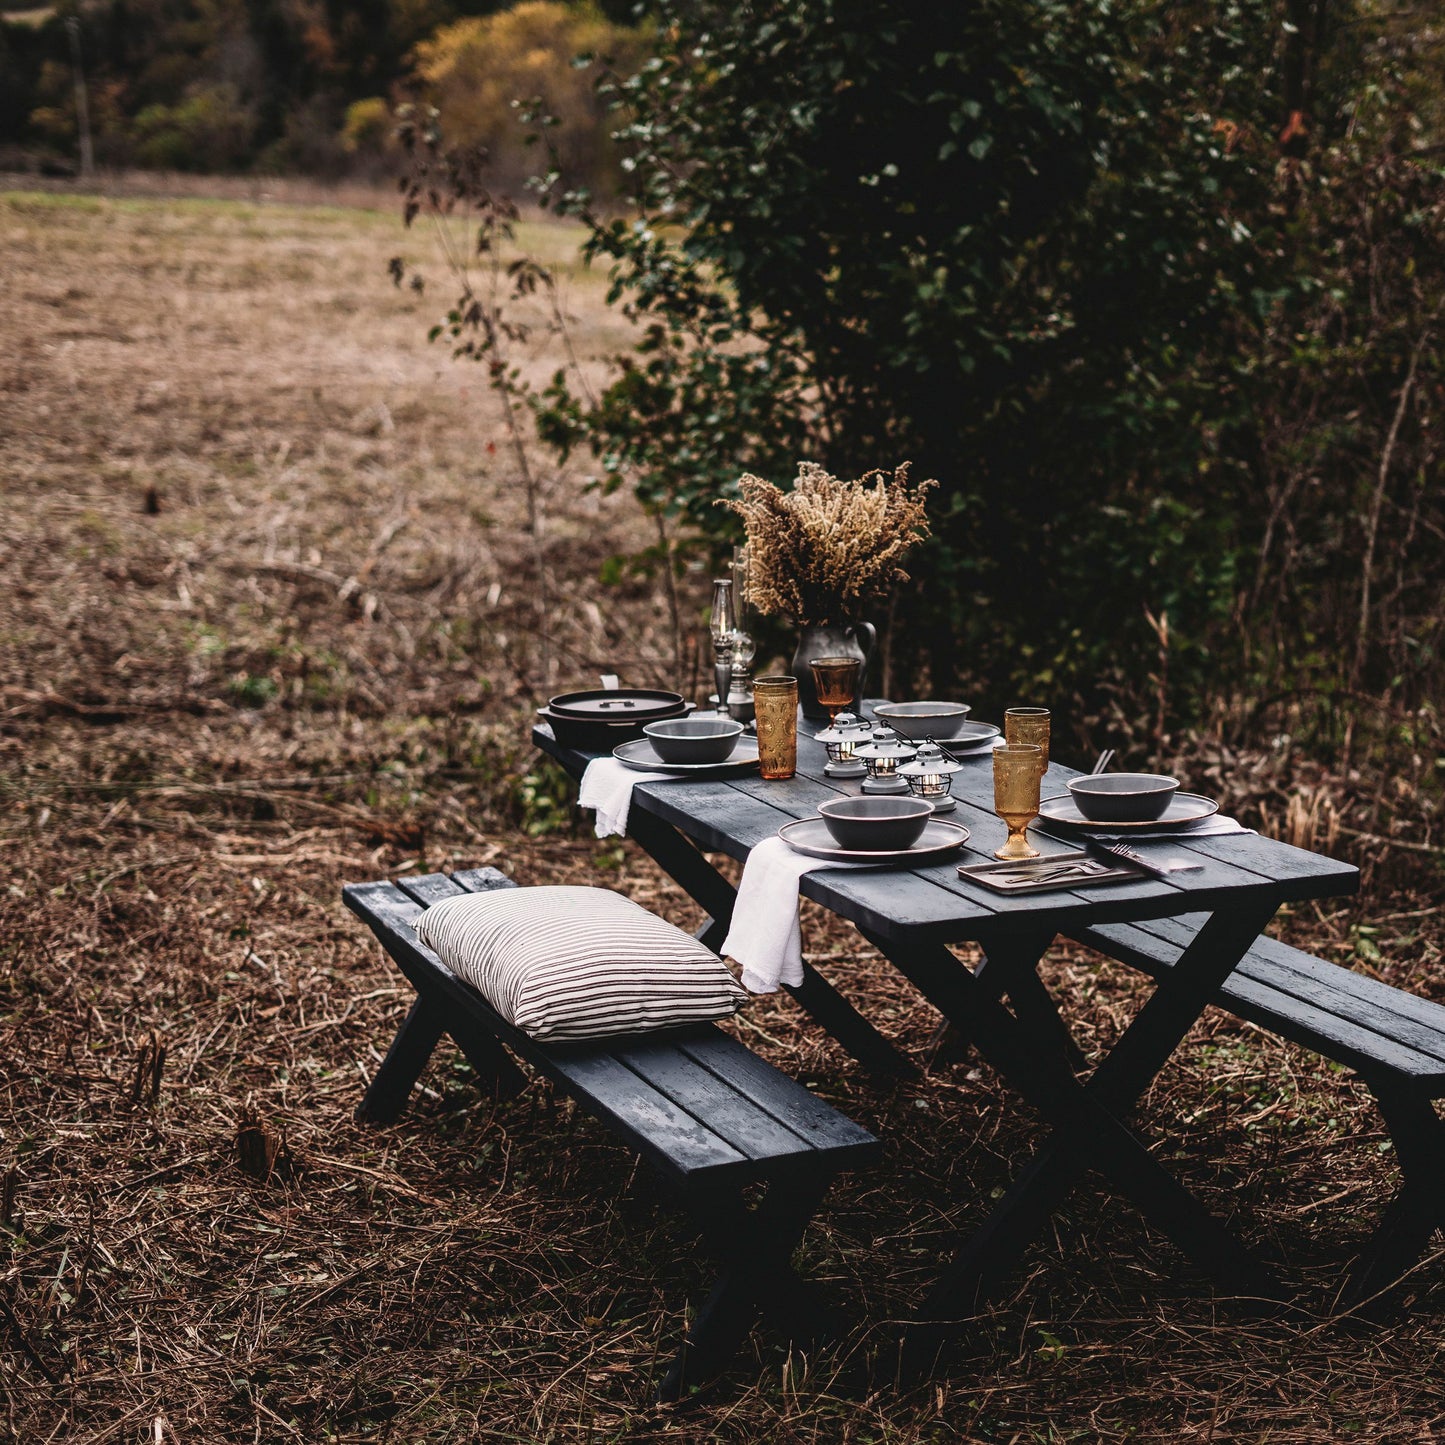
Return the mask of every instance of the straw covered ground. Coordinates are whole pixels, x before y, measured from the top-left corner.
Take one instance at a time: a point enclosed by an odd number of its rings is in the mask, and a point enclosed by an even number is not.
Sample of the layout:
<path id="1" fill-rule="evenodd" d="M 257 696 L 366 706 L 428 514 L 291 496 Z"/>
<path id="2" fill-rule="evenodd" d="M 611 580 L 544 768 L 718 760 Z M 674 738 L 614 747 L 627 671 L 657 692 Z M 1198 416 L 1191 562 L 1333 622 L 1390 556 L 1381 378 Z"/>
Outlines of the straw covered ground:
<path id="1" fill-rule="evenodd" d="M 956 1226 L 980 1217 L 1038 1135 L 1031 1116 L 974 1058 L 943 1054 L 920 1086 L 878 1089 L 784 1002 L 761 1000 L 734 1024 L 747 1044 L 883 1134 L 886 1167 L 842 1183 L 805 1242 L 806 1265 L 859 1323 L 818 1358 L 789 1358 L 764 1334 L 731 1377 L 681 1408 L 654 1410 L 650 1387 L 706 1274 L 646 1171 L 542 1086 L 499 1108 L 481 1099 L 457 1057 L 439 1055 L 409 1116 L 386 1130 L 357 1127 L 351 1113 L 408 1000 L 404 982 L 338 902 L 343 881 L 491 862 L 523 882 L 598 881 L 691 925 L 694 910 L 633 848 L 597 843 L 571 817 L 566 784 L 529 749 L 527 719 L 538 697 L 614 666 L 633 682 L 677 682 L 666 602 L 644 577 L 598 582 L 605 560 L 653 540 L 626 499 L 588 492 L 585 471 L 540 470 L 537 528 L 492 395 L 424 335 L 448 294 L 439 275 L 421 296 L 387 282 L 391 254 L 432 265 L 431 245 L 384 209 L 248 199 L 100 196 L 0 193 L 0 1072 L 0 1436 L 25 1441 L 687 1441 L 1438 1440 L 1445 1437 L 1445 1263 L 1434 1254 L 1408 1282 L 1409 1309 L 1385 1327 L 1335 1314 L 1333 1292 L 1395 1178 L 1383 1128 L 1358 1085 L 1317 1058 L 1211 1014 L 1145 1102 L 1140 1125 L 1163 1157 L 1281 1268 L 1300 1293 L 1299 1312 L 1264 1320 L 1223 1299 L 1106 1192 L 1079 1190 L 996 1306 L 971 1325 L 936 1380 L 899 1389 L 888 1382 L 893 1338 Z M 1379 840 L 1426 815 L 1418 778 L 1333 777 L 1279 749 L 1243 755 L 1195 739 L 1185 775 L 1276 830 L 1350 849 L 1369 866 L 1363 898 L 1282 920 L 1290 938 L 1441 997 L 1437 855 Z M 936 1019 L 846 928 L 809 910 L 809 952 L 905 1048 L 925 1050 Z M 1107 1046 L 1138 1000 L 1132 976 L 1078 951 L 1047 966 L 1088 1049 Z M 569 273 L 564 300 L 585 360 L 625 341 L 593 278 Z M 567 234 L 534 224 L 526 244 L 561 260 Z M 520 360 L 541 375 L 556 359 L 538 330 Z M 706 577 L 684 579 L 684 611 L 699 617 Z"/>

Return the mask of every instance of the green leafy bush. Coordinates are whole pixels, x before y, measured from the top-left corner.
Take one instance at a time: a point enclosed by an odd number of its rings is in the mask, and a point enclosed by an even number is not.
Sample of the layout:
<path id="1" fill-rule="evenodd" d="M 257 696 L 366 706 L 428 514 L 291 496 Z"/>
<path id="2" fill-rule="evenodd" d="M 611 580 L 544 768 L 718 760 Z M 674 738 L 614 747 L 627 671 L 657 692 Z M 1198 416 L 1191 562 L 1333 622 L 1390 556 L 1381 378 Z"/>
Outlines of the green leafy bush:
<path id="1" fill-rule="evenodd" d="M 1427 346 L 1441 300 L 1441 173 L 1410 154 L 1408 96 L 1437 57 L 1365 5 L 1107 3 L 1103 0 L 904 0 L 883 10 L 862 0 L 659 0 L 657 58 L 611 85 L 638 213 L 628 220 L 603 217 L 557 166 L 545 187 L 552 205 L 589 220 L 588 255 L 611 264 L 614 298 L 647 323 L 642 344 L 594 404 L 558 380 L 539 411 L 543 436 L 564 450 L 584 443 L 649 506 L 685 516 L 720 546 L 732 538 L 717 502 L 745 469 L 785 482 L 800 456 L 848 473 L 907 457 L 944 486 L 915 587 L 895 601 L 891 655 L 900 666 L 993 702 L 1023 694 L 1158 727 L 1196 711 L 1207 691 L 1248 678 L 1257 695 L 1322 678 L 1438 678 L 1438 635 L 1424 601 L 1445 570 L 1424 544 L 1445 522 L 1428 479 L 1439 444 L 1439 349 Z"/>

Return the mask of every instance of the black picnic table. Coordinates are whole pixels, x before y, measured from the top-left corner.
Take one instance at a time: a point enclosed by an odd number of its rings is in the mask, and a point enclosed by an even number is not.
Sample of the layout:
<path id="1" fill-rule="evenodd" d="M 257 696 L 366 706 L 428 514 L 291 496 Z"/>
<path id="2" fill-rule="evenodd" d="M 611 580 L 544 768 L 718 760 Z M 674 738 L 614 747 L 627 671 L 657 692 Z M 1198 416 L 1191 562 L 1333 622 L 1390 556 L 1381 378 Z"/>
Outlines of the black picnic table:
<path id="1" fill-rule="evenodd" d="M 988 860 L 1005 839 L 1005 825 L 992 812 L 992 760 L 984 754 L 953 776 L 957 810 L 949 816 L 972 831 L 960 856 L 915 870 L 816 870 L 802 877 L 801 893 L 849 920 L 959 1031 L 986 1061 L 1053 1126 L 1053 1132 L 941 1275 L 922 1311 L 917 1338 L 971 1312 L 1018 1258 L 1081 1175 L 1094 1168 L 1231 1295 L 1273 1298 L 1283 1293 L 1276 1277 L 1150 1153 L 1125 1123 L 1133 1107 L 1282 904 L 1352 893 L 1359 885 L 1355 866 L 1254 834 L 1139 841 L 1140 851 L 1159 860 L 1187 853 L 1203 867 L 1168 877 L 1019 896 L 1000 895 L 958 877 L 957 864 Z M 754 775 L 639 783 L 633 794 L 628 833 L 710 916 L 698 936 L 716 949 L 725 935 L 736 891 L 704 855 L 704 849 L 740 859 L 787 821 L 814 815 L 820 801 L 860 792 L 858 782 L 825 777 L 826 751 L 801 724 L 796 777 L 766 782 Z M 1112 1049 L 1084 1079 L 1076 1070 L 1081 1058 L 1036 967 L 1057 935 L 1077 937 L 1107 925 L 1186 917 L 1196 931 Z M 906 1077 L 918 1071 L 810 964 L 793 996 L 848 1052 L 871 1070 Z M 532 732 L 535 744 L 579 778 L 592 755 L 559 745 L 545 724 Z M 1044 794 L 1062 793 L 1073 771 L 1053 763 L 1044 779 Z M 948 946 L 977 943 L 985 962 L 971 969 Z M 1074 844 L 1032 833 L 1041 852 L 1069 852 Z"/>

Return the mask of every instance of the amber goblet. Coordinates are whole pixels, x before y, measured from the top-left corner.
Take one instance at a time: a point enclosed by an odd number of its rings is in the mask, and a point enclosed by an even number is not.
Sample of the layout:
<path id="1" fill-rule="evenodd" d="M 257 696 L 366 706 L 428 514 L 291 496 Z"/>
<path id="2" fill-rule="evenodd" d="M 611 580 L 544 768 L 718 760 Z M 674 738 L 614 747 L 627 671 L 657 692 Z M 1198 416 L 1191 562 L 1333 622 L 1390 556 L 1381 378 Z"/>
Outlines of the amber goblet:
<path id="1" fill-rule="evenodd" d="M 1005 860 L 1030 859 L 1041 855 L 1026 840 L 1026 828 L 1039 811 L 1041 778 L 1043 770 L 1041 747 L 1031 744 L 1008 744 L 993 751 L 995 811 L 1009 827 L 1007 841 L 993 856 Z"/>
<path id="2" fill-rule="evenodd" d="M 837 715 L 846 708 L 852 710 L 859 684 L 862 658 L 850 656 L 824 656 L 810 660 L 810 666 L 814 679 L 818 702 L 829 711 L 829 728 L 834 726 Z"/>
<path id="3" fill-rule="evenodd" d="M 1004 737 L 1007 744 L 1036 745 L 1041 749 L 1041 771 L 1046 770 L 1049 762 L 1051 723 L 1051 715 L 1049 709 L 1038 707 L 1014 707 L 1006 710 L 1004 717 Z"/>

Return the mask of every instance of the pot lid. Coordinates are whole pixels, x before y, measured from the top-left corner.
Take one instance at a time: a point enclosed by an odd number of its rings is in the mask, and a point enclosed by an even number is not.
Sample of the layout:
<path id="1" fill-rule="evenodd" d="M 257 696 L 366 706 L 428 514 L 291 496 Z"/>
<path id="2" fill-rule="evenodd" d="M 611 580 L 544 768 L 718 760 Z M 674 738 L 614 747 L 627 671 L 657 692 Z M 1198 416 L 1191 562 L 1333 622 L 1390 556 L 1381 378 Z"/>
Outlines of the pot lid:
<path id="1" fill-rule="evenodd" d="M 549 701 L 549 709 L 558 716 L 582 721 L 601 722 L 634 722 L 659 720 L 674 713 L 686 704 L 681 694 L 659 690 L 637 689 L 598 689 L 558 695 Z"/>
<path id="2" fill-rule="evenodd" d="M 612 735 L 625 740 L 639 735 L 643 726 L 652 722 L 678 719 L 691 715 L 695 706 L 689 703 L 667 712 L 639 717 L 634 715 L 588 719 L 555 713 L 550 707 L 545 706 L 535 709 L 538 719 L 552 727 L 559 740 L 565 742 L 568 738 L 579 739 L 585 736 L 595 739 Z"/>

